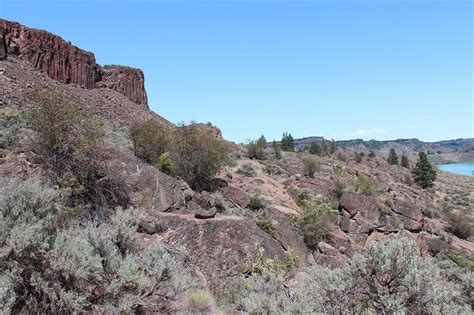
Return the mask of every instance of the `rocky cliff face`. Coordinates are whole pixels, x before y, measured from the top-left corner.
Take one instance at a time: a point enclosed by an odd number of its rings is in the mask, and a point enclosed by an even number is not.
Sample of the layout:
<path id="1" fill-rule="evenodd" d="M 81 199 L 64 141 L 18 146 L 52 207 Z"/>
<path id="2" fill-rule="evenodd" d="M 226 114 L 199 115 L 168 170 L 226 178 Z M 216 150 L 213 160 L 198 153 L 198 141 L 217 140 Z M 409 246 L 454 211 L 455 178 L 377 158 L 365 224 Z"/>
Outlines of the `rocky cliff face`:
<path id="1" fill-rule="evenodd" d="M 96 85 L 98 87 L 106 87 L 117 91 L 127 96 L 132 101 L 138 104 L 147 104 L 147 95 L 144 86 L 144 73 L 139 69 L 115 65 L 108 65 L 101 68 L 99 72 L 99 80 Z"/>
<path id="2" fill-rule="evenodd" d="M 42 30 L 31 29 L 17 23 L 0 19 L 0 34 L 5 34 L 0 39 L 0 59 L 5 59 L 6 55 L 13 55 L 27 61 L 53 79 L 66 84 L 72 83 L 88 89 L 104 87 L 115 90 L 125 95 L 132 101 L 138 104 L 147 105 L 147 97 L 144 86 L 144 76 L 142 70 L 120 66 L 109 66 L 103 67 L 97 64 L 93 53 L 85 51 L 65 41 L 61 37 Z"/>

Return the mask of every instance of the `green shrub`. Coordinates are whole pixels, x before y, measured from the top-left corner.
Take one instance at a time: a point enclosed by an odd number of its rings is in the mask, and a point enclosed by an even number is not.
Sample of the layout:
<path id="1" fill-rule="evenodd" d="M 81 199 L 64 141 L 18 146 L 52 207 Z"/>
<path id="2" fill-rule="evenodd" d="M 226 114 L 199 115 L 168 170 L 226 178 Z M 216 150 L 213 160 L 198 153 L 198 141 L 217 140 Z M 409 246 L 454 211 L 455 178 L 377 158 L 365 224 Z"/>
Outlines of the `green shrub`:
<path id="1" fill-rule="evenodd" d="M 281 175 L 285 173 L 283 169 L 277 165 L 273 163 L 270 163 L 265 166 L 265 172 L 270 175 Z"/>
<path id="2" fill-rule="evenodd" d="M 257 210 L 264 209 L 266 204 L 266 200 L 265 198 L 260 191 L 256 191 L 255 193 L 251 195 L 250 200 L 248 207 L 252 210 Z"/>
<path id="3" fill-rule="evenodd" d="M 198 291 L 191 293 L 186 302 L 187 308 L 188 311 L 201 313 L 206 312 L 204 313 L 210 312 L 214 303 L 214 300 L 212 296 L 209 291 L 205 290 L 198 290 Z"/>
<path id="4" fill-rule="evenodd" d="M 173 138 L 173 143 L 171 152 L 173 160 L 174 174 L 182 178 L 194 189 L 199 191 L 209 189 L 211 180 L 222 168 L 225 164 L 226 158 L 229 152 L 229 147 L 222 139 L 213 134 L 201 129 L 199 125 L 195 124 L 189 125 L 182 125 L 178 127 Z"/>
<path id="5" fill-rule="evenodd" d="M 318 155 L 321 156 L 322 154 L 322 147 L 318 143 L 312 142 L 309 148 L 309 153 L 314 155 Z"/>
<path id="6" fill-rule="evenodd" d="M 350 191 L 350 187 L 346 182 L 342 180 L 336 179 L 334 182 L 335 188 L 334 192 L 336 195 L 338 199 L 342 197 L 343 194 L 348 192 Z"/>
<path id="7" fill-rule="evenodd" d="M 306 203 L 306 202 L 310 200 L 310 190 L 306 188 L 300 188 L 302 189 L 298 189 L 296 193 L 296 203 L 299 207 L 303 207 Z"/>
<path id="8" fill-rule="evenodd" d="M 269 218 L 264 217 L 264 218 L 259 219 L 256 223 L 258 227 L 267 233 L 272 236 L 275 234 L 276 230 L 276 225 L 274 221 Z"/>
<path id="9" fill-rule="evenodd" d="M 368 155 L 369 158 L 375 158 L 376 156 L 375 152 L 371 150 Z"/>
<path id="10" fill-rule="evenodd" d="M 316 199 L 307 200 L 300 203 L 304 213 L 296 220 L 303 233 L 304 240 L 307 246 L 312 249 L 317 248 L 317 244 L 321 241 L 326 240 L 327 238 L 335 227 L 336 220 L 339 212 L 321 199 L 315 198 Z"/>
<path id="11" fill-rule="evenodd" d="M 237 171 L 237 173 L 248 177 L 253 177 L 257 176 L 257 173 L 254 167 L 249 163 L 244 163 Z"/>
<path id="12" fill-rule="evenodd" d="M 166 152 L 161 155 L 157 164 L 156 167 L 158 170 L 166 174 L 171 175 L 173 172 L 173 166 L 171 156 L 169 153 L 170 152 Z"/>
<path id="13" fill-rule="evenodd" d="M 372 244 L 361 254 L 355 255 L 345 267 L 332 269 L 318 266 L 311 267 L 308 277 L 302 287 L 301 294 L 310 295 L 310 305 L 313 312 L 324 311 L 332 314 L 350 312 L 360 313 L 364 309 L 370 313 L 384 314 L 403 313 L 410 313 L 417 314 L 426 312 L 433 313 L 456 313 L 466 311 L 466 305 L 458 301 L 459 293 L 454 285 L 440 279 L 441 273 L 439 268 L 428 258 L 421 257 L 419 250 L 413 241 L 406 239 L 395 239 L 387 243 L 377 242 Z"/>
<path id="14" fill-rule="evenodd" d="M 18 111 L 16 111 L 11 108 L 7 107 L 3 108 L 0 108 L 0 149 L 18 149 L 19 145 L 20 134 L 20 130 L 26 126 L 24 116 Z"/>
<path id="15" fill-rule="evenodd" d="M 73 169 L 83 162 L 88 160 L 96 147 L 100 145 L 103 140 L 104 133 L 103 123 L 95 119 L 84 105 L 63 98 L 49 91 L 36 91 L 30 96 L 38 105 L 29 111 L 28 118 L 31 127 L 35 132 L 35 138 L 34 149 L 44 161 L 48 163 L 55 174 L 59 177 L 70 171 L 76 172 L 78 171 Z"/>
<path id="16" fill-rule="evenodd" d="M 267 143 L 265 138 L 263 135 L 256 141 L 252 141 L 247 145 L 248 153 L 248 157 L 251 159 L 263 160 L 266 158 L 266 154 L 265 150 Z"/>
<path id="17" fill-rule="evenodd" d="M 124 211 L 118 210 L 109 223 L 79 225 L 75 226 L 70 223 L 71 211 L 62 205 L 61 197 L 57 191 L 42 187 L 38 182 L 1 182 L 0 189 L 0 251 L 3 255 L 0 267 L 0 304 L 5 312 L 38 314 L 43 313 L 84 313 L 93 312 L 110 313 L 131 312 L 158 286 L 169 291 L 171 295 L 197 288 L 185 269 L 179 270 L 180 266 L 163 248 L 152 246 L 145 249 L 139 244 L 136 234 L 136 224 L 132 210 Z"/>
<path id="18" fill-rule="evenodd" d="M 474 271 L 474 256 L 467 258 L 455 252 L 450 252 L 446 254 L 447 258 L 455 263 L 460 267 L 469 269 L 470 271 Z"/>
<path id="19" fill-rule="evenodd" d="M 120 206 L 126 207 L 130 204 L 129 188 L 123 178 L 109 166 L 101 150 L 104 136 L 104 128 L 103 123 L 92 118 L 86 107 L 47 91 L 36 91 L 30 96 L 38 105 L 29 112 L 29 122 L 35 133 L 34 149 L 42 160 L 51 168 L 55 183 L 69 192 L 69 206 L 80 206 L 86 211 L 85 215 L 101 218 L 105 209 L 109 207 Z"/>
<path id="20" fill-rule="evenodd" d="M 473 235 L 474 229 L 473 224 L 469 218 L 469 217 L 463 214 L 450 213 L 448 216 L 448 221 L 449 225 L 447 229 L 450 232 L 462 239 L 469 239 Z"/>
<path id="21" fill-rule="evenodd" d="M 170 129 L 166 127 L 161 123 L 155 119 L 151 119 L 134 124 L 130 129 L 130 137 L 132 141 L 135 155 L 136 156 L 152 164 L 158 163 L 160 156 L 170 150 L 171 139 L 172 135 Z"/>
<path id="22" fill-rule="evenodd" d="M 304 168 L 304 174 L 309 177 L 312 178 L 314 178 L 316 172 L 319 172 L 321 169 L 321 167 L 319 163 L 316 159 L 310 158 L 306 158 L 303 160 Z"/>
<path id="23" fill-rule="evenodd" d="M 367 196 L 372 195 L 375 191 L 374 185 L 372 183 L 365 175 L 361 174 L 357 175 L 357 180 L 355 186 L 355 191 L 359 193 Z"/>
<path id="24" fill-rule="evenodd" d="M 378 204 L 378 209 L 381 214 L 388 215 L 392 213 L 392 210 L 390 206 L 385 202 L 382 202 Z"/>

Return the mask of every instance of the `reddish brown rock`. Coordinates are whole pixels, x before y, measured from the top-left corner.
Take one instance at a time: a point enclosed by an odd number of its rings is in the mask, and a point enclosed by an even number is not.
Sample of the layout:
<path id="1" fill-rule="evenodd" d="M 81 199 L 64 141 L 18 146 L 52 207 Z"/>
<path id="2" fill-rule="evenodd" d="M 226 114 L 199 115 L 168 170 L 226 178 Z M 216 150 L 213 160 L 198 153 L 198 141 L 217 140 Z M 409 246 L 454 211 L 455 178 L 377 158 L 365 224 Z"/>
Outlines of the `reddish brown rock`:
<path id="1" fill-rule="evenodd" d="M 75 46 L 58 36 L 42 30 L 32 29 L 15 22 L 0 19 L 0 33 L 4 33 L 4 39 L 0 38 L 0 60 L 5 58 L 5 50 L 8 54 L 16 56 L 23 60 L 27 61 L 53 79 L 66 84 L 75 84 L 88 89 L 99 87 L 105 87 L 116 91 L 126 96 L 135 103 L 147 105 L 147 97 L 144 85 L 144 76 L 142 70 L 121 66 L 108 66 L 102 67 L 96 63 L 94 54 L 83 50 Z"/>
<path id="2" fill-rule="evenodd" d="M 423 215 L 421 211 L 416 205 L 411 202 L 402 200 L 396 198 L 390 202 L 390 206 L 394 212 L 412 220 L 416 221 L 420 221 L 423 219 Z"/>
<path id="3" fill-rule="evenodd" d="M 46 73 L 52 78 L 62 83 L 74 83 L 87 88 L 94 88 L 96 80 L 97 66 L 94 55 L 66 42 L 60 37 L 45 31 L 28 28 L 17 23 L 0 20 L 0 24 L 4 31 L 8 53 L 19 57 L 29 62 L 36 68 Z"/>
<path id="4" fill-rule="evenodd" d="M 376 219 L 379 214 L 378 208 L 378 204 L 376 199 L 371 197 L 357 194 L 353 193 L 349 193 L 343 195 L 340 200 L 340 207 L 350 213 L 352 219 L 359 211 L 364 218 L 369 217 L 372 219 Z"/>
<path id="5" fill-rule="evenodd" d="M 143 72 L 139 69 L 124 66 L 108 65 L 101 68 L 99 74 L 99 82 L 97 83 L 97 87 L 105 87 L 119 92 L 127 96 L 132 102 L 139 104 L 147 105 L 147 95 L 145 89 Z"/>
<path id="6" fill-rule="evenodd" d="M 0 29 L 0 60 L 5 60 L 7 56 L 7 50 L 5 38 L 2 29 Z"/>

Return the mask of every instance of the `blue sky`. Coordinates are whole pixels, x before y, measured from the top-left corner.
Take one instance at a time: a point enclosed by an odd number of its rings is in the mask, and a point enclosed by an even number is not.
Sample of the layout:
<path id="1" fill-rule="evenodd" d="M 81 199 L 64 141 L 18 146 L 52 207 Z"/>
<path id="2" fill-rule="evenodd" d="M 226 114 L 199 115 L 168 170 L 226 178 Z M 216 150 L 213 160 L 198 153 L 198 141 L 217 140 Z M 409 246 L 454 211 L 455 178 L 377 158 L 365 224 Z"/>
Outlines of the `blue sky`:
<path id="1" fill-rule="evenodd" d="M 337 139 L 361 138 L 370 139 L 418 138 L 428 141 L 474 136 L 473 83 L 473 3 L 469 1 L 374 1 L 273 1 L 269 0 L 243 1 L 184 1 L 105 1 L 48 1 L 0 0 L 0 17 L 55 33 L 84 49 L 94 52 L 99 64 L 122 64 L 141 68 L 145 73 L 150 108 L 173 122 L 190 121 L 212 122 L 221 128 L 225 138 L 240 142 L 263 134 L 269 139 L 279 139 L 285 130 L 297 137 L 314 135 Z"/>

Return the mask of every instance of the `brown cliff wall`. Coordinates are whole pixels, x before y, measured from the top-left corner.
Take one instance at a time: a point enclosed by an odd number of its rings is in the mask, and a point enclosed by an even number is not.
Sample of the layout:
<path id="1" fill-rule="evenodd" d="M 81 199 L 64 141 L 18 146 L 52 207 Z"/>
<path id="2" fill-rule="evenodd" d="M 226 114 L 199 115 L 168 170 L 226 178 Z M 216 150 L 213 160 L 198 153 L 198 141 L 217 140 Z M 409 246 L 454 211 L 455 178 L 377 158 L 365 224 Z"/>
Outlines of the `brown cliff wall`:
<path id="1" fill-rule="evenodd" d="M 16 56 L 27 61 L 53 79 L 65 84 L 73 83 L 88 89 L 99 87 L 105 87 L 118 91 L 137 104 L 147 105 L 147 97 L 144 85 L 144 76 L 142 71 L 138 69 L 117 66 L 109 67 L 102 67 L 96 63 L 94 54 L 83 50 L 62 39 L 58 36 L 42 30 L 31 29 L 18 23 L 0 19 L 0 34 L 4 34 L 4 40 L 0 37 L 0 59 L 2 59 L 2 51 L 6 50 L 7 54 Z"/>

